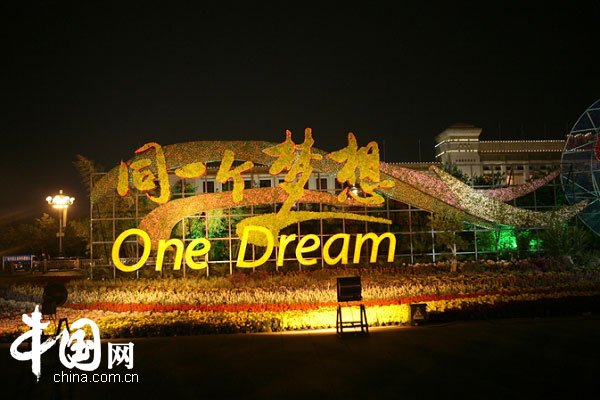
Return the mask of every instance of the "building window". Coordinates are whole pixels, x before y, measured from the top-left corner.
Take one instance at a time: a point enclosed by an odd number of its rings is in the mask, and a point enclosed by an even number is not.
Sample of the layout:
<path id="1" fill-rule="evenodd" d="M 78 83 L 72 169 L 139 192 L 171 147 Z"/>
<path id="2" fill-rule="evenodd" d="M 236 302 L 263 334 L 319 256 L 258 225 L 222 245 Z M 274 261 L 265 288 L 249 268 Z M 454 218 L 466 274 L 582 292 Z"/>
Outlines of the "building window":
<path id="1" fill-rule="evenodd" d="M 261 179 L 259 182 L 259 186 L 262 188 L 267 188 L 272 186 L 272 180 L 270 179 Z"/>
<path id="2" fill-rule="evenodd" d="M 223 192 L 228 191 L 232 191 L 233 189 L 233 181 L 231 180 L 226 181 L 228 182 L 222 183 L 222 190 Z"/>
<path id="3" fill-rule="evenodd" d="M 214 182 L 212 181 L 207 181 L 203 182 L 203 192 L 206 193 L 214 193 L 215 189 Z"/>
<path id="4" fill-rule="evenodd" d="M 320 190 L 324 190 L 328 189 L 328 182 L 327 178 L 320 178 Z"/>
<path id="5" fill-rule="evenodd" d="M 248 189 L 252 188 L 252 185 L 250 180 L 244 180 L 244 189 Z"/>

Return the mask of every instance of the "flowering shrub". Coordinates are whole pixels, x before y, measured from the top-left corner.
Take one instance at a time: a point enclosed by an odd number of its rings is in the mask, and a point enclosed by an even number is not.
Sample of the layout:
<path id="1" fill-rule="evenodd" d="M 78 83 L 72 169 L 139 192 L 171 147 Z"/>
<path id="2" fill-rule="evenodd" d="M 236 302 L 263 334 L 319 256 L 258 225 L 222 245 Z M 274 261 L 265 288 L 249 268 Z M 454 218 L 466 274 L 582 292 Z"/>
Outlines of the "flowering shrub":
<path id="1" fill-rule="evenodd" d="M 232 286 L 236 286 L 237 287 L 246 285 L 250 281 L 260 281 L 268 279 L 269 275 L 267 271 L 261 270 L 255 270 L 248 274 L 241 272 L 228 275 L 226 279 L 230 282 Z"/>
<path id="2" fill-rule="evenodd" d="M 519 260 L 514 263 L 519 269 L 524 270 L 532 270 L 538 272 L 565 271 L 572 269 L 573 265 L 573 262 L 571 258 L 567 256 L 562 256 L 558 257 L 539 257 L 533 258 L 529 260 Z"/>
<path id="3" fill-rule="evenodd" d="M 331 303 L 336 302 L 335 276 L 326 270 L 321 273 L 291 274 L 271 276 L 265 279 L 257 279 L 251 274 L 241 274 L 226 287 L 195 287 L 193 279 L 95 282 L 77 282 L 68 286 L 69 292 L 67 307 L 98 303 L 124 304 L 193 305 L 278 304 Z M 472 272 L 456 274 L 440 273 L 433 275 L 412 274 L 408 275 L 399 275 L 381 271 L 373 271 L 362 274 L 363 298 L 367 301 L 391 300 L 412 296 L 429 295 L 502 292 L 517 289 L 535 290 L 541 288 L 579 287 L 600 282 L 600 271 L 593 269 L 578 271 L 543 271 L 535 264 L 531 263 L 532 270 L 518 271 Z M 31 285 L 13 285 L 4 290 L 2 298 L 41 303 L 41 288 Z M 333 270 L 338 276 L 352 275 L 355 271 Z M 219 279 L 219 285 L 224 283 Z"/>

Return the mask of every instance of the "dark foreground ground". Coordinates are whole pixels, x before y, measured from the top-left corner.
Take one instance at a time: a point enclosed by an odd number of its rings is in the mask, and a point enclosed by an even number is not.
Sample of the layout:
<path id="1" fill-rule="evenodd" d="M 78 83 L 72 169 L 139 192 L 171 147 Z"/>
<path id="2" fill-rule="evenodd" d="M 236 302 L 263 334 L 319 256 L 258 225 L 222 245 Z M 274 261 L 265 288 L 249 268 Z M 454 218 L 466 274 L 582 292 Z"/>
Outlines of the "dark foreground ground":
<path id="1" fill-rule="evenodd" d="M 519 319 L 467 322 L 417 327 L 384 328 L 371 331 L 369 338 L 353 337 L 339 339 L 331 332 L 268 334 L 248 334 L 134 339 L 134 367 L 131 371 L 121 367 L 107 371 L 107 345 L 103 342 L 101 367 L 95 373 L 118 372 L 123 380 L 124 373 L 138 373 L 140 383 L 85 383 L 73 384 L 53 382 L 54 373 L 69 372 L 59 364 L 57 352 L 51 350 L 42 356 L 42 379 L 36 385 L 29 362 L 19 362 L 11 358 L 8 344 L 0 344 L 0 391 L 2 399 L 135 399 L 318 398 L 404 399 L 415 398 L 475 398 L 479 399 L 552 398 L 561 395 L 571 398 L 600 398 L 600 316 L 533 319 Z"/>

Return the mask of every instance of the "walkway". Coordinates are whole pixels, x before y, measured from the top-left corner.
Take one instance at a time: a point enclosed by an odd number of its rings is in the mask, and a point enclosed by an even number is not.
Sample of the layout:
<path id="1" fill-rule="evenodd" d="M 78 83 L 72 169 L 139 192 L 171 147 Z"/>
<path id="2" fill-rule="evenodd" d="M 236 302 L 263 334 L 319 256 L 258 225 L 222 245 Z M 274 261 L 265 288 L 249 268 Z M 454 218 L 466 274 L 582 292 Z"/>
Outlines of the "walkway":
<path id="1" fill-rule="evenodd" d="M 20 398 L 50 399 L 55 398 L 90 399 L 214 399 L 236 398 L 279 399 L 323 398 L 346 399 L 475 398 L 479 399 L 546 398 L 564 394 L 571 398 L 600 398 L 600 353 L 597 342 L 600 337 L 600 316 L 536 319 L 519 319 L 465 322 L 419 327 L 400 327 L 373 329 L 369 338 L 351 337 L 340 340 L 331 332 L 220 335 L 187 337 L 131 339 L 135 344 L 134 369 L 130 371 L 120 367 L 109 372 L 106 368 L 108 357 L 103 343 L 101 372 L 138 373 L 140 384 L 56 384 L 52 382 L 53 374 L 61 371 L 54 350 L 42 357 L 42 381 L 35 385 L 30 362 L 18 362 L 9 357 L 8 344 L 0 345 L 1 389 L 3 399 L 11 399 L 19 390 Z"/>

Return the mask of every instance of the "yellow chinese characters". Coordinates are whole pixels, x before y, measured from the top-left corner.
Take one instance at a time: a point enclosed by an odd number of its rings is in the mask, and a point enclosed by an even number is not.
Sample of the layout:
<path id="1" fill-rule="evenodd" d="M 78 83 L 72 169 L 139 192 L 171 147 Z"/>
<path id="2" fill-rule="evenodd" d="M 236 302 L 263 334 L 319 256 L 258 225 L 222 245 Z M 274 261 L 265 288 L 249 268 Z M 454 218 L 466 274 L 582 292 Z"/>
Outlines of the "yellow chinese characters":
<path id="1" fill-rule="evenodd" d="M 201 162 L 195 162 L 176 169 L 175 172 L 176 175 L 181 178 L 195 178 L 200 177 L 204 175 L 206 171 L 206 166 Z"/>
<path id="2" fill-rule="evenodd" d="M 133 170 L 132 177 L 132 182 L 135 188 L 144 192 L 154 190 L 157 186 L 155 182 L 158 180 L 158 184 L 160 189 L 159 196 L 152 196 L 146 193 L 146 196 L 151 200 L 158 203 L 163 204 L 169 201 L 170 197 L 170 188 L 165 157 L 161 146 L 156 143 L 147 143 L 134 152 L 138 154 L 154 149 L 157 175 L 151 169 L 152 160 L 148 158 L 139 159 L 128 164 L 123 161 L 120 163 L 117 191 L 120 196 L 126 196 L 129 192 L 129 169 Z"/>
<path id="3" fill-rule="evenodd" d="M 231 168 L 234 161 L 234 153 L 229 150 L 225 150 L 220 167 L 215 178 L 218 182 L 225 183 L 231 178 L 233 182 L 233 190 L 232 197 L 234 202 L 240 202 L 243 198 L 244 181 L 242 175 L 246 171 L 250 170 L 254 165 L 251 161 L 247 161 L 235 168 Z"/>
<path id="4" fill-rule="evenodd" d="M 264 153 L 277 158 L 268 171 L 272 175 L 276 175 L 280 173 L 284 170 L 288 171 L 284 178 L 284 182 L 279 185 L 289 194 L 277 215 L 280 216 L 289 212 L 295 201 L 304 195 L 304 188 L 310 178 L 313 170 L 311 163 L 312 160 L 322 160 L 322 155 L 312 153 L 312 147 L 314 143 L 312 136 L 312 130 L 308 127 L 305 131 L 305 138 L 303 144 L 297 145 L 292 141 L 290 130 L 286 131 L 286 141 L 280 144 L 263 150 Z M 299 149 L 300 155 L 296 154 Z M 299 174 L 300 176 L 296 181 Z"/>
<path id="5" fill-rule="evenodd" d="M 152 162 L 151 158 L 145 158 L 134 161 L 129 164 L 123 161 L 120 164 L 118 178 L 117 191 L 120 196 L 127 196 L 129 193 L 129 169 L 133 171 L 131 180 L 135 188 L 141 191 L 145 192 L 153 190 L 157 187 L 156 182 L 158 179 L 160 193 L 158 197 L 145 194 L 149 199 L 157 203 L 164 204 L 170 200 L 170 186 L 168 176 L 166 160 L 161 146 L 156 143 L 147 143 L 134 152 L 137 154 L 143 153 L 152 149 L 155 149 L 155 162 L 156 174 L 151 170 Z M 197 162 L 186 165 L 175 170 L 175 174 L 182 178 L 194 178 L 204 175 L 206 171 L 206 166 L 201 162 Z"/>
<path id="6" fill-rule="evenodd" d="M 372 140 L 366 147 L 359 148 L 354 134 L 350 132 L 348 135 L 348 145 L 342 149 L 328 154 L 329 158 L 344 165 L 337 174 L 336 177 L 339 183 L 347 183 L 353 186 L 356 184 L 358 174 L 360 188 L 366 196 L 364 197 L 357 195 L 354 190 L 349 191 L 348 186 L 339 194 L 338 201 L 345 202 L 348 197 L 348 193 L 354 199 L 364 204 L 380 204 L 384 202 L 384 198 L 374 190 L 378 188 L 391 188 L 395 184 L 390 180 L 380 181 L 379 163 L 380 161 L 378 144 Z"/>

